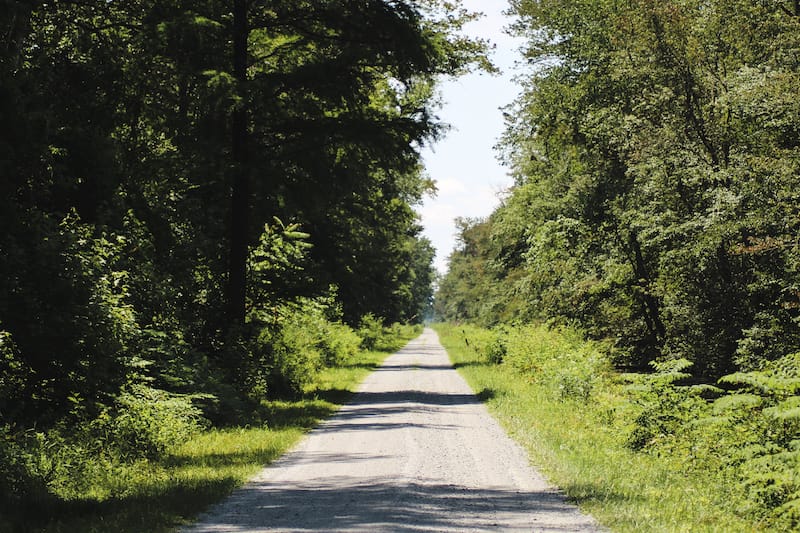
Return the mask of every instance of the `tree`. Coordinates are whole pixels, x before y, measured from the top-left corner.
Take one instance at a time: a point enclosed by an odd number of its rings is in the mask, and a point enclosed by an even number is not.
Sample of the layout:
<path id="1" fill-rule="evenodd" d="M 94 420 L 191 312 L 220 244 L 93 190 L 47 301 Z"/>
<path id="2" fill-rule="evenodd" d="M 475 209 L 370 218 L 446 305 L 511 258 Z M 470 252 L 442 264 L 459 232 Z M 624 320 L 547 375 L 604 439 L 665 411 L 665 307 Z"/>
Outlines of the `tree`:
<path id="1" fill-rule="evenodd" d="M 432 138 L 438 130 L 428 109 L 431 94 L 427 88 L 436 75 L 455 74 L 475 59 L 480 47 L 466 41 L 451 43 L 450 33 L 467 18 L 466 13 L 437 22 L 427 21 L 417 4 L 401 2 L 330 0 L 325 2 L 236 2 L 233 15 L 233 78 L 238 88 L 231 123 L 233 133 L 232 156 L 229 288 L 229 320 L 242 324 L 245 316 L 246 250 L 254 238 L 253 224 L 247 220 L 255 201 L 267 206 L 261 212 L 274 211 L 284 197 L 310 185 L 307 180 L 345 179 L 352 188 L 380 168 L 398 169 L 383 178 L 412 176 L 419 157 L 414 147 Z M 294 173 L 300 170 L 299 180 L 284 192 L 275 180 L 261 178 L 260 183 L 249 184 L 251 175 L 271 176 L 277 172 Z M 321 146 L 320 160 L 301 161 L 299 154 L 317 151 Z M 319 164 L 328 160 L 328 169 L 342 166 L 349 176 L 337 176 Z M 427 9 L 438 7 L 434 1 Z"/>
<path id="2" fill-rule="evenodd" d="M 591 336 L 615 339 L 619 364 L 638 366 L 659 357 L 690 359 L 698 376 L 709 380 L 739 368 L 750 369 L 798 348 L 798 325 L 795 309 L 796 249 L 782 234 L 796 223 L 781 213 L 795 213 L 796 139 L 797 116 L 785 95 L 796 95 L 797 63 L 797 19 L 792 6 L 723 0 L 699 4 L 688 2 L 573 2 L 520 0 L 512 3 L 517 31 L 530 41 L 526 56 L 535 67 L 513 111 L 504 141 L 504 155 L 518 181 L 508 200 L 491 216 L 494 247 L 487 247 L 480 257 L 496 279 L 512 278 L 528 302 L 512 316 L 579 322 Z"/>
<path id="3" fill-rule="evenodd" d="M 0 133 L 0 224 L 0 339 L 3 422 L 50 427 L 69 418 L 87 420 L 113 403 L 122 387 L 143 383 L 176 392 L 224 392 L 248 387 L 246 360 L 264 322 L 252 317 L 283 303 L 340 295 L 330 306 L 345 309 L 353 324 L 369 311 L 389 320 L 417 320 L 426 299 L 432 254 L 422 239 L 412 207 L 431 186 L 420 172 L 419 146 L 436 138 L 439 127 L 432 112 L 436 79 L 485 64 L 484 45 L 458 36 L 458 28 L 472 16 L 449 3 L 335 0 L 301 2 L 276 0 L 91 2 L 10 2 L 1 9 L 4 46 L 0 53 L 0 121 L 9 126 Z M 309 236 L 312 249 L 293 255 L 288 240 L 282 252 L 293 258 L 292 277 L 277 270 L 267 275 L 252 257 L 274 216 Z"/>

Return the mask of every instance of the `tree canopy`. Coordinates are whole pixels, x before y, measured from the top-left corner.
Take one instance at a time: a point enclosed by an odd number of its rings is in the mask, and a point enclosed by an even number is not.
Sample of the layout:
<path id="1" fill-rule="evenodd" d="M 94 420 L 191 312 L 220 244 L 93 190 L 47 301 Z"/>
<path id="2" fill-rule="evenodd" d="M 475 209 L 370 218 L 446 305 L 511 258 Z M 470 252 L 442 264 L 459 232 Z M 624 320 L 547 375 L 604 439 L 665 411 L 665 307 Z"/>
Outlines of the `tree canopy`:
<path id="1" fill-rule="evenodd" d="M 661 358 L 688 358 L 697 377 L 714 378 L 736 370 L 751 370 L 800 348 L 798 284 L 798 184 L 800 156 L 800 16 L 796 3 L 725 0 L 700 2 L 513 0 L 514 30 L 526 39 L 525 57 L 531 68 L 523 80 L 524 93 L 512 107 L 501 149 L 516 182 L 503 204 L 486 220 L 462 225 L 463 246 L 451 254 L 450 269 L 439 290 L 436 304 L 444 318 L 476 320 L 488 325 L 510 321 L 549 320 L 579 324 L 591 337 L 613 339 L 619 365 L 645 368 L 648 361 Z M 475 302 L 475 292 L 484 296 L 482 305 Z"/>
<path id="2" fill-rule="evenodd" d="M 364 0 L 287 1 L 279 0 L 106 2 L 92 0 L 6 2 L 0 13 L 3 46 L 0 50 L 0 277 L 0 425 L 49 427 L 66 419 L 90 419 L 133 383 L 144 383 L 173 392 L 217 394 L 232 388 L 251 395 L 254 349 L 260 330 L 279 327 L 278 308 L 318 299 L 328 317 L 357 326 L 365 315 L 388 321 L 419 321 L 430 301 L 433 254 L 412 208 L 433 187 L 420 168 L 420 147 L 436 139 L 441 127 L 434 114 L 436 79 L 486 67 L 483 43 L 460 36 L 461 25 L 473 17 L 453 2 Z"/>

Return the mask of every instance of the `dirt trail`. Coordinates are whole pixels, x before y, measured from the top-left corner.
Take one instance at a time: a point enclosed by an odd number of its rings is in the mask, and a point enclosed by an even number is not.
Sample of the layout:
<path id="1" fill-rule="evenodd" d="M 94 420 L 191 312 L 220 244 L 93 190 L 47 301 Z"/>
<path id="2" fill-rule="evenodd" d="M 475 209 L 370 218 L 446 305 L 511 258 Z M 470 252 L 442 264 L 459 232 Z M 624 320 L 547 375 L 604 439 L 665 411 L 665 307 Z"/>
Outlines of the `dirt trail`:
<path id="1" fill-rule="evenodd" d="M 530 467 L 524 451 L 511 441 L 453 368 L 434 331 L 427 329 L 423 335 L 386 360 L 385 364 L 365 380 L 352 402 L 308 435 L 298 447 L 263 471 L 258 477 L 203 516 L 186 532 L 303 531 L 415 532 L 424 531 L 600 531 L 596 523 L 569 504 Z"/>

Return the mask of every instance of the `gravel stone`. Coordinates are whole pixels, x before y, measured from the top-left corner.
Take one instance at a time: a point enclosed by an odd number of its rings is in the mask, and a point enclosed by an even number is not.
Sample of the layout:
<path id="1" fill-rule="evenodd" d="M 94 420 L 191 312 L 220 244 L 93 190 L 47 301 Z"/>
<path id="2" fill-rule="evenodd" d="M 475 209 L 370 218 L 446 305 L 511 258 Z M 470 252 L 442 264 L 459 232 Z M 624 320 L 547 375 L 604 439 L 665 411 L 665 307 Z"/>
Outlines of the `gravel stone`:
<path id="1" fill-rule="evenodd" d="M 363 382 L 352 401 L 307 435 L 297 447 L 265 469 L 227 500 L 211 508 L 195 525 L 183 530 L 187 533 L 279 531 L 284 532 L 330 531 L 353 532 L 451 532 L 500 531 L 540 532 L 603 531 L 597 523 L 565 500 L 564 496 L 531 467 L 524 451 L 506 434 L 452 366 L 434 331 L 427 328 L 421 336 L 393 355 Z"/>

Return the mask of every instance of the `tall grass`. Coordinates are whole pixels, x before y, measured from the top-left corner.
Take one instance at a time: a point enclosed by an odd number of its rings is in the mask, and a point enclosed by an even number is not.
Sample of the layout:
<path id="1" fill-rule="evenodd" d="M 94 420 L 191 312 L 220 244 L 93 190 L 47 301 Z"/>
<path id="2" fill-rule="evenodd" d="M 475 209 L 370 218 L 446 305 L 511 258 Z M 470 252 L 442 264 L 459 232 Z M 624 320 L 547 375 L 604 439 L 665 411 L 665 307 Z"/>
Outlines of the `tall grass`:
<path id="1" fill-rule="evenodd" d="M 53 490 L 48 494 L 20 502 L 13 508 L 0 508 L 0 532 L 40 531 L 49 533 L 96 532 L 167 532 L 187 523 L 210 505 L 224 498 L 291 447 L 322 419 L 331 415 L 348 399 L 359 382 L 391 353 L 419 334 L 419 327 L 396 327 L 388 330 L 380 343 L 381 350 L 363 351 L 342 365 L 323 369 L 305 386 L 302 398 L 294 401 L 279 400 L 262 402 L 260 408 L 251 415 L 251 424 L 238 427 L 212 429 L 199 433 L 158 460 L 141 459 L 135 462 L 94 464 L 79 487 L 73 486 L 68 490 Z"/>
<path id="2" fill-rule="evenodd" d="M 719 483 L 719 478 L 689 468 L 685 457 L 636 452 L 628 445 L 637 409 L 624 394 L 624 385 L 601 355 L 601 347 L 581 341 L 579 336 L 568 330 L 554 331 L 542 326 L 529 326 L 501 335 L 504 353 L 502 364 L 495 364 L 496 350 L 480 351 L 498 342 L 490 332 L 475 327 L 438 324 L 434 326 L 455 365 L 513 438 L 525 447 L 533 463 L 570 498 L 612 530 L 624 532 L 661 531 L 734 532 L 759 530 L 761 526 L 736 515 L 727 500 L 731 492 Z"/>

